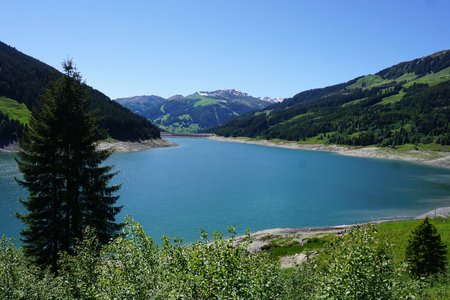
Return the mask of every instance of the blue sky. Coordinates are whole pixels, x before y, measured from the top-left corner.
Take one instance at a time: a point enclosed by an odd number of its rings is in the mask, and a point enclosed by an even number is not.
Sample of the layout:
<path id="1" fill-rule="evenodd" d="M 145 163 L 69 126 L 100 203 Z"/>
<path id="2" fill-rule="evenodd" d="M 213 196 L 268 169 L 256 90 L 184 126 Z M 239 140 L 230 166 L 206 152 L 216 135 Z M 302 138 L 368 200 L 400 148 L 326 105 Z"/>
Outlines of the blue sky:
<path id="1" fill-rule="evenodd" d="M 33 1 L 17 0 L 0 0 L 0 40 L 40 60 L 60 69 L 60 62 L 67 57 L 72 57 L 87 82 L 112 98 L 153 94 L 167 97 L 176 94 L 186 95 L 201 90 L 212 90 L 224 88 L 235 88 L 256 96 L 289 97 L 303 90 L 343 82 L 364 74 L 373 73 L 398 62 L 412 59 L 450 48 L 450 0 L 380 0 L 374 1 L 352 0 L 307 1 L 295 0 L 191 0 L 103 1 L 84 0 L 80 1 L 48 0 Z"/>

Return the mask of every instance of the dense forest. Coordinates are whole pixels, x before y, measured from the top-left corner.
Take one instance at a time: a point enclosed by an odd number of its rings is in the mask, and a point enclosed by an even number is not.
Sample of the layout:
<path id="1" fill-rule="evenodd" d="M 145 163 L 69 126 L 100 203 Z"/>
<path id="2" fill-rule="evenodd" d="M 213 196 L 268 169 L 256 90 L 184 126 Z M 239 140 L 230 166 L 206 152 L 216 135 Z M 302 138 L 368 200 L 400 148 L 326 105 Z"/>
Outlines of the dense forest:
<path id="1" fill-rule="evenodd" d="M 44 91 L 48 86 L 49 82 L 63 75 L 55 69 L 35 59 L 20 52 L 14 48 L 0 42 L 0 96 L 5 96 L 25 104 L 31 111 L 35 107 Z M 159 137 L 159 130 L 149 121 L 145 118 L 134 114 L 130 111 L 115 102 L 110 100 L 107 96 L 91 87 L 87 87 L 92 100 L 93 108 L 98 112 L 100 119 L 100 127 L 105 129 L 105 137 L 110 137 L 121 140 L 135 140 L 155 138 Z M 12 135 L 0 135 L 0 139 L 9 139 Z"/>
<path id="2" fill-rule="evenodd" d="M 22 134 L 26 128 L 26 125 L 23 124 L 16 120 L 12 119 L 10 119 L 7 115 L 0 112 L 0 147 L 2 147 L 8 144 L 12 141 L 17 140 Z"/>
<path id="3" fill-rule="evenodd" d="M 426 57 L 408 62 L 404 62 L 383 70 L 376 74 L 360 77 L 345 83 L 319 89 L 308 90 L 282 102 L 268 107 L 262 111 L 237 118 L 229 123 L 213 130 L 217 134 L 225 136 L 243 136 L 256 138 L 281 139 L 296 141 L 317 140 L 330 143 L 364 146 L 368 145 L 393 146 L 409 143 L 417 144 L 421 143 L 425 144 L 434 143 L 445 145 L 450 145 L 450 51 L 443 51 Z"/>

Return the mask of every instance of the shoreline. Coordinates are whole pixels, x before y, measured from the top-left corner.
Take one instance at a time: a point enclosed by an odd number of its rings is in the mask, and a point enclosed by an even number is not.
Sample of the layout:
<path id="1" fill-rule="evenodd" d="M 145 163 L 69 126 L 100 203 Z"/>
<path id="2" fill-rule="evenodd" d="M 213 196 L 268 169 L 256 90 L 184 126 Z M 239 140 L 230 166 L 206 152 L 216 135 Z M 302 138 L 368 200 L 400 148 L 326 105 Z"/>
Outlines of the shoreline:
<path id="1" fill-rule="evenodd" d="M 208 138 L 214 136 L 213 134 L 209 133 L 161 133 L 161 138 Z"/>
<path id="2" fill-rule="evenodd" d="M 157 148 L 161 148 L 174 147 L 179 145 L 162 138 L 158 139 L 153 139 L 145 140 L 137 142 L 112 140 L 110 141 L 102 141 L 98 142 L 97 146 L 97 150 L 112 150 L 115 152 L 133 152 L 142 151 L 148 149 Z M 0 153 L 17 153 L 20 149 L 19 144 L 16 142 L 14 142 L 0 149 Z"/>
<path id="3" fill-rule="evenodd" d="M 112 141 L 102 141 L 97 144 L 97 150 L 112 150 L 115 152 L 133 152 L 142 151 L 148 149 L 157 148 L 161 148 L 174 147 L 179 145 L 162 138 L 159 139 L 155 139 L 145 140 L 137 142 L 123 141 L 114 140 Z"/>
<path id="4" fill-rule="evenodd" d="M 372 147 L 357 147 L 337 145 L 313 144 L 299 144 L 295 142 L 283 141 L 277 142 L 269 140 L 258 140 L 250 138 L 238 138 L 216 136 L 212 136 L 207 138 L 209 139 L 226 142 L 232 142 L 265 146 L 283 148 L 297 150 L 316 151 L 336 153 L 336 154 L 363 158 L 370 158 L 405 161 L 425 165 L 444 168 L 450 168 L 450 152 L 435 151 L 427 150 L 418 150 L 402 151 L 390 148 Z"/>
<path id="5" fill-rule="evenodd" d="M 310 227 L 288 228 L 276 228 L 266 229 L 258 231 L 251 233 L 251 237 L 262 237 L 263 239 L 269 235 L 289 235 L 301 233 L 305 237 L 312 236 L 316 236 L 321 234 L 338 233 L 342 232 L 356 226 L 361 226 L 369 224 L 380 224 L 389 222 L 393 222 L 409 220 L 420 220 L 426 217 L 433 218 L 450 218 L 450 207 L 440 207 L 435 209 L 434 209 L 427 212 L 414 217 L 397 218 L 376 220 L 353 224 L 346 224 L 327 226 L 314 226 Z M 241 236 L 238 238 L 242 238 L 245 236 Z"/>
<path id="6" fill-rule="evenodd" d="M 330 235 L 342 236 L 348 231 L 357 226 L 361 226 L 369 224 L 380 224 L 390 222 L 409 220 L 416 220 L 423 219 L 427 216 L 431 218 L 450 218 L 450 207 L 441 207 L 429 211 L 416 217 L 395 219 L 386 219 L 346 225 L 341 225 L 318 227 L 288 228 L 276 228 L 257 231 L 250 234 L 251 240 L 247 250 L 251 253 L 255 253 L 260 252 L 271 245 L 272 242 L 278 240 L 288 240 L 302 244 L 308 239 L 315 238 L 319 238 Z M 281 268 L 290 268 L 298 266 L 316 254 L 314 251 L 309 253 L 303 253 L 303 252 L 291 255 L 285 255 L 280 258 L 280 262 Z M 235 241 L 236 244 L 242 244 L 245 240 L 245 236 L 238 236 Z"/>

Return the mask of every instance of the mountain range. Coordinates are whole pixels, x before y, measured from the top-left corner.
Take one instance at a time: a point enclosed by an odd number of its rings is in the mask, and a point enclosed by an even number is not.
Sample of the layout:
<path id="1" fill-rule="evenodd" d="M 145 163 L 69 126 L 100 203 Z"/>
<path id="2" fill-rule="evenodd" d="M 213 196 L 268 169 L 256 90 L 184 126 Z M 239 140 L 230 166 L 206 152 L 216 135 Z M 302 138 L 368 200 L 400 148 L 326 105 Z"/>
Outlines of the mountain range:
<path id="1" fill-rule="evenodd" d="M 28 116 L 40 100 L 42 94 L 51 80 L 64 75 L 56 69 L 1 42 L 0 43 L 0 146 L 18 139 L 27 121 L 22 116 Z M 92 101 L 92 108 L 97 111 L 100 118 L 100 127 L 105 129 L 105 136 L 120 140 L 141 140 L 160 137 L 160 133 L 158 128 L 145 118 L 135 114 L 113 101 L 103 93 L 91 87 L 86 85 L 87 92 Z M 20 112 L 21 119 L 15 115 Z"/>
<path id="2" fill-rule="evenodd" d="M 364 146 L 370 145 L 387 146 L 394 146 L 406 144 L 439 145 L 450 145 L 450 50 L 445 50 L 427 56 L 400 63 L 373 74 L 362 76 L 341 84 L 305 91 L 253 113 L 238 117 L 227 123 L 211 130 L 218 135 L 235 137 L 239 136 L 255 138 L 289 140 L 304 143 L 331 143 Z"/>
<path id="3" fill-rule="evenodd" d="M 265 97 L 261 98 L 254 97 L 248 94 L 232 89 L 227 90 L 205 91 L 200 91 L 187 96 L 177 95 L 170 97 L 166 99 L 158 96 L 139 96 L 115 99 L 115 101 L 126 107 L 135 113 L 145 117 L 152 121 L 160 128 L 167 131 L 176 133 L 187 132 L 195 132 L 204 131 L 211 128 L 219 126 L 236 117 L 250 112 L 262 109 L 274 103 L 282 102 L 282 99 Z"/>

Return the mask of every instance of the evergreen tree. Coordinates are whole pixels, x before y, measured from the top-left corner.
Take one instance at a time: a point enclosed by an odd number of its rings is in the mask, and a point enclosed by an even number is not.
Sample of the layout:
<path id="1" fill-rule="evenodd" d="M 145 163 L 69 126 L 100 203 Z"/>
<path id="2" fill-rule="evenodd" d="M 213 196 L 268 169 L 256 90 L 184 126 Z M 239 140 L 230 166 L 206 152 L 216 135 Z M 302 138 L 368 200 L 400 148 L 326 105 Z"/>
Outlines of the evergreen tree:
<path id="1" fill-rule="evenodd" d="M 94 229 L 100 243 L 105 243 L 116 235 L 122 224 L 115 223 L 115 215 L 122 209 L 114 205 L 119 196 L 114 195 L 120 186 L 108 184 L 115 173 L 111 172 L 112 167 L 101 164 L 110 156 L 110 151 L 96 151 L 96 143 L 100 135 L 95 116 L 90 111 L 90 102 L 80 76 L 70 59 L 63 62 L 65 75 L 53 82 L 45 93 L 41 104 L 30 123 L 29 129 L 20 141 L 21 150 L 18 155 L 17 163 L 24 177 L 17 182 L 29 190 L 29 197 L 21 201 L 29 213 L 18 216 L 27 227 L 21 232 L 25 253 L 37 263 L 44 266 L 50 266 L 56 272 L 59 251 L 72 252 L 77 239 L 82 237 L 83 228 L 89 226 Z"/>
<path id="2" fill-rule="evenodd" d="M 413 231 L 408 241 L 408 243 L 406 250 L 406 259 L 409 265 L 410 271 L 416 276 L 428 275 L 444 271 L 446 267 L 446 254 L 447 252 L 445 244 L 442 243 L 440 235 L 435 228 L 429 221 L 427 216 Z"/>

